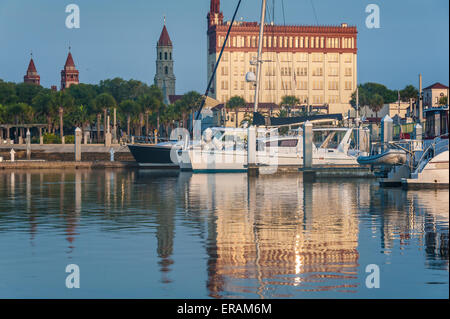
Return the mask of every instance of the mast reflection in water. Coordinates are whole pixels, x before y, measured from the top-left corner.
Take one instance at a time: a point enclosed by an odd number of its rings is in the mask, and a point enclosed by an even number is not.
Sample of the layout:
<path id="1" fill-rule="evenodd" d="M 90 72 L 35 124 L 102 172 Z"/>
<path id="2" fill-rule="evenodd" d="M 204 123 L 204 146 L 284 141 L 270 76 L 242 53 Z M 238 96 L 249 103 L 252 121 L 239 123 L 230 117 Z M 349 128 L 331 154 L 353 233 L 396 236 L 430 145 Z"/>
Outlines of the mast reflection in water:
<path id="1" fill-rule="evenodd" d="M 374 180 L 319 180 L 305 183 L 300 175 L 271 175 L 250 179 L 244 174 L 193 174 L 173 172 L 97 170 L 54 171 L 0 171 L 0 297 L 43 298 L 206 298 L 448 298 L 448 190 L 404 191 L 400 189 L 380 189 Z M 82 288 L 74 290 L 65 289 L 65 266 L 73 263 L 80 266 Z M 381 269 L 381 289 L 367 289 L 365 267 L 376 263 Z"/>

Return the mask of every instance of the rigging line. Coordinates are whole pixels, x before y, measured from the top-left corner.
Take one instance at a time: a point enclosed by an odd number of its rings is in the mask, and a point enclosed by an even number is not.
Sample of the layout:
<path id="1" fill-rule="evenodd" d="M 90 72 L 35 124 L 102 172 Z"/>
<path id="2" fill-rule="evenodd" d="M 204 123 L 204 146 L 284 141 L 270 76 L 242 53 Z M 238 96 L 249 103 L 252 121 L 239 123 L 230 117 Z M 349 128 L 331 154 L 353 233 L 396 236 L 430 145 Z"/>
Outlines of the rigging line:
<path id="1" fill-rule="evenodd" d="M 315 0 L 310 0 L 311 5 L 312 7 L 316 22 L 317 26 L 319 24 L 318 19 L 318 18 L 315 7 L 315 6 L 313 1 Z"/>
<path id="2" fill-rule="evenodd" d="M 238 12 L 242 0 L 239 0 L 239 1 L 236 8 L 226 35 L 226 37 L 222 47 L 217 61 L 212 74 L 205 93 L 204 98 L 202 98 L 201 104 L 197 112 L 196 119 L 197 120 L 200 118 L 201 112 L 203 108 L 208 97 L 209 92 L 214 79 L 220 62 L 224 51 L 227 44 L 230 33 L 235 21 L 236 16 Z"/>

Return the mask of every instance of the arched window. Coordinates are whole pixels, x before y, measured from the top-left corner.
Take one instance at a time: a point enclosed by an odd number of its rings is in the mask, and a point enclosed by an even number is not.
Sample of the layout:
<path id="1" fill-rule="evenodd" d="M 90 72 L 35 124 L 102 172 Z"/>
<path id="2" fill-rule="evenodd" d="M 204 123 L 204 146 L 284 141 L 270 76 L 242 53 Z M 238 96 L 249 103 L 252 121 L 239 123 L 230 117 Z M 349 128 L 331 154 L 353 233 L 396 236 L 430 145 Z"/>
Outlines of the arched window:
<path id="1" fill-rule="evenodd" d="M 165 69 L 165 73 L 167 76 L 168 72 L 168 67 L 166 65 Z"/>
<path id="2" fill-rule="evenodd" d="M 168 58 L 168 55 L 166 51 L 165 53 L 165 60 L 169 59 Z"/>
<path id="3" fill-rule="evenodd" d="M 162 60 L 162 52 L 160 52 L 160 60 Z"/>
<path id="4" fill-rule="evenodd" d="M 170 53 L 170 60 L 172 60 L 172 53 Z"/>

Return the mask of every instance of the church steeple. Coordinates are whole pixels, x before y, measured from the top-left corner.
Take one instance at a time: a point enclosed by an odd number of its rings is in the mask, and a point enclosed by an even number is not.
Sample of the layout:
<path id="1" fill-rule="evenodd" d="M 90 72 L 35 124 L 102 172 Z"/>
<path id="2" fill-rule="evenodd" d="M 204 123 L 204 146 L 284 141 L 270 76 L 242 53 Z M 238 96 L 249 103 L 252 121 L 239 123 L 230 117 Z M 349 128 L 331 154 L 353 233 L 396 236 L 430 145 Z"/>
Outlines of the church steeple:
<path id="1" fill-rule="evenodd" d="M 176 78 L 174 74 L 173 46 L 173 44 L 168 33 L 165 22 L 165 17 L 164 19 L 164 25 L 159 39 L 157 43 L 156 74 L 154 80 L 155 84 L 160 88 L 164 95 L 164 101 L 167 105 L 169 102 L 169 96 L 175 95 L 175 88 Z"/>
<path id="2" fill-rule="evenodd" d="M 26 74 L 24 77 L 24 83 L 28 83 L 33 84 L 40 85 L 40 76 L 38 75 L 31 53 L 31 58 L 29 64 Z"/>

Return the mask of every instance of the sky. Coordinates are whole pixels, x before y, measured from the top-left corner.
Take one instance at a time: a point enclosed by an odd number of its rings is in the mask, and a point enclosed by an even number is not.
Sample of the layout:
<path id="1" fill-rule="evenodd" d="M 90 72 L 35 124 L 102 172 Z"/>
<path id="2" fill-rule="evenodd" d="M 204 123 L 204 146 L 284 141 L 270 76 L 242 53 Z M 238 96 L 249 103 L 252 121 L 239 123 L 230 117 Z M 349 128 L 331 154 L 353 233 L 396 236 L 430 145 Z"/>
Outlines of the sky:
<path id="1" fill-rule="evenodd" d="M 177 95 L 192 90 L 204 92 L 207 84 L 206 72 L 207 26 L 206 15 L 209 10 L 210 0 L 66 0 L 0 0 L 0 80 L 22 82 L 32 53 L 43 87 L 60 86 L 60 72 L 65 62 L 69 46 L 80 74 L 80 81 L 84 83 L 97 83 L 101 80 L 114 77 L 131 78 L 152 84 L 155 75 L 156 45 L 162 29 L 164 16 L 174 46 L 175 72 L 177 79 Z M 358 83 L 373 82 L 382 83 L 392 89 L 401 89 L 410 83 L 418 87 L 418 73 L 423 75 L 424 86 L 439 82 L 448 85 L 449 80 L 449 0 L 275 0 L 275 24 L 313 25 L 338 25 L 344 22 L 358 27 Z M 237 18 L 249 21 L 259 21 L 261 0 L 243 0 Z M 80 29 L 68 29 L 65 24 L 68 14 L 64 9 L 72 2 L 80 7 Z M 380 9 L 380 29 L 370 29 L 366 28 L 366 7 L 370 4 L 377 4 Z M 221 7 L 226 20 L 230 20 L 238 0 L 221 0 Z M 268 0 L 272 12 L 272 0 Z"/>

